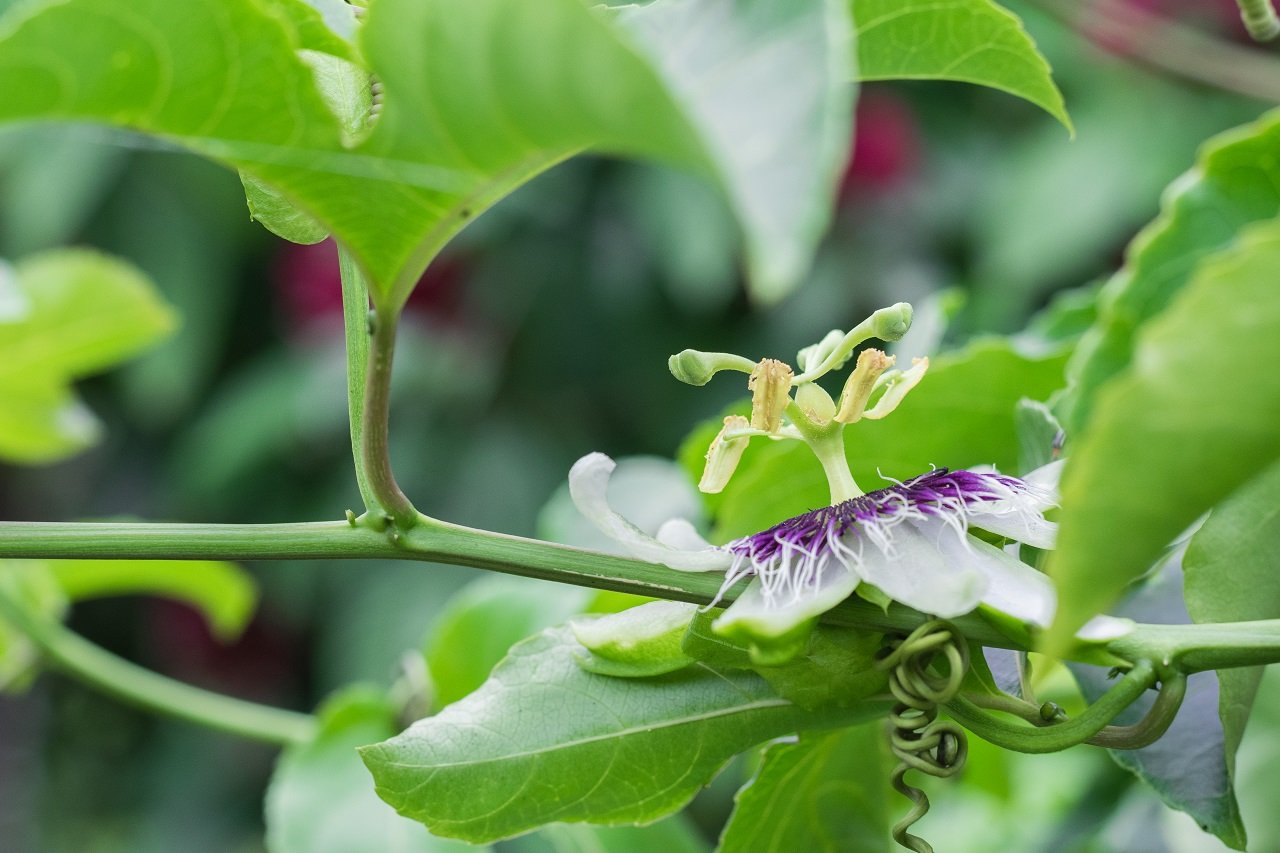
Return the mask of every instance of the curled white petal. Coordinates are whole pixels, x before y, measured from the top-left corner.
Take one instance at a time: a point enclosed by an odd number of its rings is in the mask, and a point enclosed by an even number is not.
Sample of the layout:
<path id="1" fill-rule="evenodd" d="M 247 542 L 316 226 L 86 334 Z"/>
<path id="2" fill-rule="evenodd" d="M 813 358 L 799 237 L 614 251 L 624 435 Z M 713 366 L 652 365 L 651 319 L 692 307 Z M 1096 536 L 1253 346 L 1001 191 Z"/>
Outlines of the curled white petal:
<path id="1" fill-rule="evenodd" d="M 601 453 L 591 453 L 578 460 L 571 469 L 569 476 L 570 497 L 580 513 L 603 533 L 616 541 L 637 559 L 660 564 L 682 571 L 723 571 L 731 565 L 733 558 L 725 551 L 709 546 L 693 550 L 683 550 L 664 543 L 650 536 L 609 507 L 607 496 L 609 480 L 616 466 L 614 460 Z"/>
<path id="2" fill-rule="evenodd" d="M 702 537 L 692 523 L 683 518 L 672 518 L 662 524 L 656 532 L 656 540 L 662 544 L 677 549 L 687 551 L 696 551 L 708 549 L 714 549 L 714 546 Z"/>

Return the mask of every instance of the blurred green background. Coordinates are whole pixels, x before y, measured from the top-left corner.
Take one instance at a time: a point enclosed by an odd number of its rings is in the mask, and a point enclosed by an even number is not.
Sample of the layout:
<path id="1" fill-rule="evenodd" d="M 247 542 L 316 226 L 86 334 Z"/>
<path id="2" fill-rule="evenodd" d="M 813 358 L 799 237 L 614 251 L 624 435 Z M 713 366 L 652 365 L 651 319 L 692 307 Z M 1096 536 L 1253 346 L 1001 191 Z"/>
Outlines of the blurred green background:
<path id="1" fill-rule="evenodd" d="M 582 453 L 672 456 L 687 431 L 742 392 L 730 382 L 694 391 L 667 374 L 666 355 L 685 347 L 782 356 L 893 301 L 912 301 L 920 319 L 916 347 L 948 349 L 981 334 L 1014 332 L 1061 290 L 1088 287 L 1117 266 L 1128 239 L 1156 213 L 1160 190 L 1188 166 L 1204 138 L 1257 116 L 1267 105 L 1141 70 L 1103 30 L 1075 33 L 1029 4 L 1012 3 L 1052 63 L 1078 131 L 1075 139 L 1030 105 L 995 92 L 954 84 L 870 84 L 861 92 L 853 163 L 840 189 L 838 215 L 806 285 L 780 305 L 761 310 L 745 298 L 735 226 L 713 192 L 688 176 L 649 166 L 580 158 L 534 181 L 470 227 L 429 270 L 410 303 L 397 361 L 391 438 L 399 479 L 422 511 L 453 521 L 523 535 L 536 535 L 540 510 Z M 338 518 L 358 503 L 346 432 L 340 296 L 335 249 L 287 245 L 250 222 L 236 175 L 184 154 L 97 128 L 41 127 L 0 133 L 0 257 L 15 259 L 55 245 L 89 245 L 126 257 L 147 271 L 184 318 L 180 333 L 145 357 L 80 389 L 108 427 L 101 446 L 50 468 L 0 467 L 0 518 L 36 520 L 108 518 L 256 522 Z M 261 799 L 275 751 L 134 711 L 57 676 L 45 676 L 25 697 L 0 699 L 0 851 L 252 851 L 262 849 Z M 307 710 L 353 679 L 391 685 L 405 650 L 418 649 L 448 597 L 480 574 L 466 569 L 421 564 L 296 562 L 251 566 L 264 592 L 259 614 L 240 642 L 222 647 L 195 613 L 175 604 L 130 598 L 80 605 L 70 624 L 99 644 L 176 678 L 271 704 Z M 1222 849 L 1094 749 L 1041 757 L 1010 756 L 976 744 L 966 777 L 942 792 L 922 829 L 946 850 L 1191 851 Z M 1258 850 L 1280 849 L 1280 827 L 1258 774 L 1280 750 L 1280 682 L 1269 678 L 1240 758 L 1244 815 Z M 1232 2 L 1130 2 L 1235 40 L 1241 36 Z M 712 838 L 745 769 L 736 766 L 694 804 L 696 823 Z"/>

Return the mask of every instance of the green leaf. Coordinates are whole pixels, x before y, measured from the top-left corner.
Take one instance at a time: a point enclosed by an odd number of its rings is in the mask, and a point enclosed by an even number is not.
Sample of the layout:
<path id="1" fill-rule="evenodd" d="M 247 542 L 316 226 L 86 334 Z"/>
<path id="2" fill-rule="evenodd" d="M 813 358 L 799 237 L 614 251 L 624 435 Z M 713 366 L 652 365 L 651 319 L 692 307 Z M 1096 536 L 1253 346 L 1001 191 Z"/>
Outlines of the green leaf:
<path id="1" fill-rule="evenodd" d="M 1133 358 L 1137 336 L 1145 323 L 1165 310 L 1188 283 L 1202 258 L 1228 247 L 1246 225 L 1275 217 L 1280 211 L 1280 163 L 1273 154 L 1280 144 L 1280 112 L 1272 112 L 1257 122 L 1219 135 L 1204 145 L 1195 167 L 1170 186 L 1163 199 L 1161 215 L 1143 230 L 1130 245 L 1125 265 L 1104 287 L 1099 304 L 1099 319 L 1081 340 L 1068 366 L 1069 390 L 1055 407 L 1070 436 L 1087 425 L 1101 387 L 1128 367 Z"/>
<path id="2" fill-rule="evenodd" d="M 1060 651 L 1085 621 L 1114 602 L 1126 585 L 1145 572 L 1164 548 L 1201 514 L 1244 484 L 1280 455 L 1280 371 L 1280 301 L 1275 298 L 1274 274 L 1280 262 L 1280 221 L 1274 220 L 1249 228 L 1231 249 L 1203 261 L 1171 306 L 1140 330 L 1131 366 L 1100 390 L 1086 430 L 1077 436 L 1063 477 L 1059 540 L 1047 566 L 1059 589 L 1059 613 L 1045 640 L 1049 651 Z"/>
<path id="3" fill-rule="evenodd" d="M 299 3 L 201 0 L 176 5 L 158 0 L 138 0 L 124 7 L 107 0 L 33 3 L 8 14 L 0 25 L 0 121 L 63 119 L 101 122 L 163 137 L 233 166 L 252 179 L 266 184 L 346 245 L 367 276 L 375 299 L 393 307 L 402 304 L 431 258 L 462 227 L 529 177 L 585 149 L 653 159 L 698 171 L 726 194 L 745 233 L 757 296 L 776 299 L 801 276 L 828 218 L 833 187 L 847 150 L 852 94 L 840 70 L 849 65 L 848 11 L 840 0 L 813 0 L 784 4 L 755 0 L 675 0 L 616 11 L 590 9 L 579 0 L 476 0 L 463 4 L 434 0 L 382 0 L 372 6 L 359 33 L 360 53 L 386 90 L 379 116 L 355 145 L 316 86 L 323 79 L 302 54 L 338 50 L 313 26 L 299 25 Z"/>
<path id="4" fill-rule="evenodd" d="M 264 0 L 264 6 L 271 11 L 291 29 L 296 43 L 300 49 L 321 52 L 353 61 L 357 57 L 350 41 L 354 35 L 356 22 L 355 7 L 344 0 L 320 0 L 316 2 L 305 2 L 301 0 Z"/>
<path id="5" fill-rule="evenodd" d="M 1018 446 L 1014 410 L 1022 396 L 1045 398 L 1060 386 L 1065 354 L 1022 354 L 1007 340 L 989 339 L 932 359 L 929 373 L 891 416 L 883 421 L 863 421 L 846 430 L 846 451 L 854 476 L 865 490 L 885 486 L 879 474 L 903 480 L 928 470 L 931 465 L 959 468 L 992 463 L 1006 472 L 1018 469 Z M 819 464 L 808 450 L 796 442 L 751 441 L 732 480 L 721 494 L 706 497 L 716 522 L 712 539 L 719 542 L 760 531 L 784 519 L 829 503 L 828 485 Z M 695 480 L 700 476 L 706 447 L 723 423 L 719 417 L 699 427 L 682 446 L 679 459 Z"/>
<path id="6" fill-rule="evenodd" d="M 514 647 L 482 688 L 389 741 L 361 750 L 381 797 L 403 814 L 421 821 L 437 834 L 485 843 L 553 822 L 642 823 L 678 810 L 737 752 L 787 732 L 864 719 L 884 709 L 880 702 L 837 713 L 807 713 L 774 694 L 759 676 L 744 672 L 715 670 L 703 665 L 652 679 L 617 679 L 585 672 L 573 660 L 583 651 L 566 628 L 550 629 Z"/>
<path id="7" fill-rule="evenodd" d="M 1025 99 L 1041 107 L 1070 130 L 1072 126 L 1050 68 L 1017 17 L 989 0 L 850 0 L 858 45 L 855 77 L 863 81 L 889 79 L 939 79 L 966 82 L 995 88 Z"/>
<path id="8" fill-rule="evenodd" d="M 436 622 L 426 644 L 426 658 L 434 689 L 437 708 L 448 705 L 471 693 L 488 679 L 493 667 L 504 658 L 513 645 L 545 628 L 562 623 L 585 608 L 591 594 L 588 590 L 521 578 L 491 575 L 472 582 L 451 598 Z"/>
<path id="9" fill-rule="evenodd" d="M 230 641 L 239 636 L 253 614 L 257 601 L 257 590 L 252 576 L 236 564 L 210 561 L 55 560 L 48 564 L 53 577 L 68 599 L 76 601 L 119 595 L 154 595 L 186 603 L 202 613 L 214 634 L 223 641 Z"/>
<path id="10" fill-rule="evenodd" d="M 1280 619 L 1280 578 L 1276 577 L 1280 559 L 1280 463 L 1274 463 L 1216 508 L 1190 541 L 1184 560 L 1186 605 L 1192 619 L 1199 623 Z M 1235 777 L 1235 758 L 1263 672 L 1262 666 L 1219 671 L 1219 712 L 1225 735 L 1228 772 Z"/>
<path id="11" fill-rule="evenodd" d="M 169 334 L 176 325 L 175 317 L 143 274 L 126 263 L 88 250 L 57 250 L 31 256 L 13 267 L 0 264 L 0 395 L 0 458 L 29 463 L 52 462 L 85 448 L 97 438 L 100 429 L 93 415 L 72 395 L 71 381 L 100 372 L 141 352 Z"/>
<path id="12" fill-rule="evenodd" d="M 383 695 L 375 689 L 356 686 L 337 694 L 320 709 L 320 729 L 312 742 L 288 747 L 280 758 L 266 795 L 267 844 L 272 853 L 363 853 L 370 850 L 427 853 L 474 850 L 472 846 L 432 836 L 420 826 L 396 815 L 373 794 L 356 749 L 389 736 L 396 731 L 394 712 Z"/>
<path id="13" fill-rule="evenodd" d="M 0 561 L 0 583 L 15 602 L 49 620 L 61 620 L 67 608 L 67 600 L 48 570 L 48 564 L 38 561 Z M 29 687 L 39 670 L 40 653 L 22 632 L 0 617 L 0 695 L 7 693 L 21 693 Z"/>
<path id="14" fill-rule="evenodd" d="M 795 742 L 770 745 L 757 776 L 737 795 L 735 808 L 721 838 L 719 853 L 788 853 L 799 850 L 886 853 L 891 849 L 889 775 L 892 768 L 884 728 L 879 724 L 865 724 L 827 733 L 805 733 Z"/>

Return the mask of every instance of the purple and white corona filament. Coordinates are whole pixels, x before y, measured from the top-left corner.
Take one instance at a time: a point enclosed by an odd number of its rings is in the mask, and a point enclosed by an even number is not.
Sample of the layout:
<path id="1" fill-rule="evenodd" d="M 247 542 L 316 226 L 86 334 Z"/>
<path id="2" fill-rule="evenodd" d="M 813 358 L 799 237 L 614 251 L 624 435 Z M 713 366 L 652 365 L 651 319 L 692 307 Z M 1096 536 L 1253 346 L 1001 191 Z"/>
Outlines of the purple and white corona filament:
<path id="1" fill-rule="evenodd" d="M 986 472 L 937 470 L 831 506 L 813 510 L 717 548 L 699 538 L 688 524 L 675 519 L 659 530 L 656 538 L 647 536 L 609 509 L 604 495 L 614 462 L 600 453 L 579 460 L 570 475 L 571 494 L 582 513 L 637 557 L 685 571 L 725 571 L 721 595 L 744 580 L 749 584 L 716 623 L 717 629 L 776 637 L 835 606 L 865 582 L 890 598 L 923 612 L 947 618 L 966 613 L 984 604 L 1028 623 L 1046 626 L 1052 617 L 1056 597 L 1046 576 L 1000 549 L 969 534 L 970 527 L 1042 548 L 1051 547 L 1057 527 L 1042 516 L 1056 502 L 1055 485 L 1060 462 L 1022 479 Z"/>
<path id="2" fill-rule="evenodd" d="M 723 587 L 725 591 L 747 577 L 752 581 L 743 610 L 760 620 L 770 611 L 827 609 L 863 582 L 872 585 L 891 598 L 925 612 L 944 617 L 960 616 L 984 602 L 1025 621 L 1045 625 L 1052 615 L 1055 595 L 1047 578 L 1009 554 L 967 533 L 970 526 L 1042 548 L 1052 547 L 1056 527 L 1042 516 L 1057 501 L 1052 490 L 1036 483 L 994 473 L 939 468 L 907 481 L 789 519 L 764 531 L 732 541 L 724 547 L 734 557 Z M 729 623 L 748 615 L 744 613 L 726 613 Z"/>

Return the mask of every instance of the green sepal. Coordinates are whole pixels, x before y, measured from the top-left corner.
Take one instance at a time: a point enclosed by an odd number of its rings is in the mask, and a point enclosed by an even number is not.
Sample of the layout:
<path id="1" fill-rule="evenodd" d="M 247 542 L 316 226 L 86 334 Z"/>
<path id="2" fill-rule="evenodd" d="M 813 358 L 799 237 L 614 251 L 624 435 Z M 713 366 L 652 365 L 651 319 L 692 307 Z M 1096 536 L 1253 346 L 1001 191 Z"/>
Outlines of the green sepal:
<path id="1" fill-rule="evenodd" d="M 619 677 L 648 677 L 678 671 L 694 661 L 682 648 L 682 640 L 696 611 L 695 605 L 668 601 L 653 601 L 618 613 L 592 618 L 575 619 L 569 626 L 586 653 L 574 654 L 575 661 L 584 670 L 598 674 Z"/>

